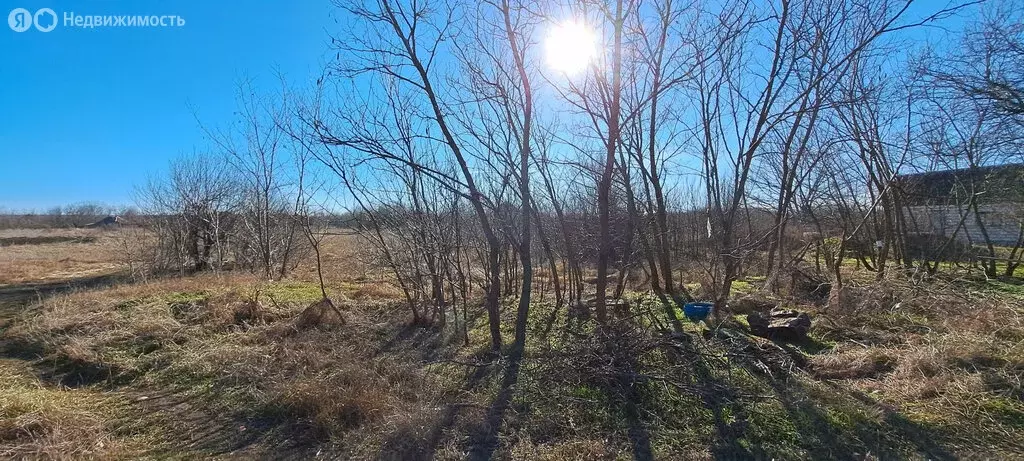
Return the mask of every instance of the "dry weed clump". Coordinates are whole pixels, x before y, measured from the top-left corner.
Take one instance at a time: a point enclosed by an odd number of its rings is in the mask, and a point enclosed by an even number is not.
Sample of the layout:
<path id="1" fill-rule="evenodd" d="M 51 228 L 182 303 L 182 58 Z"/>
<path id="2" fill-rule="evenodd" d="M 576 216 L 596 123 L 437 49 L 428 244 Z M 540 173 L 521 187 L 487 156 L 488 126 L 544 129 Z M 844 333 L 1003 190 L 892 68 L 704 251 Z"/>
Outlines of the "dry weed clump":
<path id="1" fill-rule="evenodd" d="M 274 345 L 268 352 L 270 363 L 266 364 L 257 386 L 265 390 L 254 397 L 254 405 L 262 413 L 292 426 L 301 427 L 307 435 L 322 440 L 355 431 L 367 437 L 383 433 L 380 426 L 392 427 L 399 419 L 423 412 L 428 402 L 434 401 L 436 389 L 430 386 L 418 364 L 401 355 L 375 354 L 365 348 L 364 339 L 338 335 L 336 331 L 312 329 L 285 337 L 273 337 L 270 328 L 266 328 L 263 337 Z"/>
<path id="2" fill-rule="evenodd" d="M 391 421 L 399 415 L 419 410 L 430 391 L 422 385 L 424 378 L 415 363 L 399 355 L 374 355 L 366 346 L 365 339 L 356 334 L 349 335 L 326 329 L 322 325 L 304 330 L 293 328 L 294 319 L 270 324 L 254 324 L 249 327 L 224 330 L 210 330 L 175 349 L 174 359 L 161 376 L 175 386 L 195 383 L 209 399 L 221 399 L 224 393 L 230 393 L 234 410 L 263 420 L 267 419 L 320 442 L 336 436 Z M 292 333 L 280 334 L 281 328 L 288 328 Z"/>
<path id="3" fill-rule="evenodd" d="M 302 424 L 308 424 L 320 438 L 341 434 L 349 430 L 368 424 L 375 423 L 396 412 L 399 403 L 395 395 L 373 374 L 357 367 L 346 368 L 323 375 L 281 382 L 271 392 L 275 395 L 269 403 L 269 412 L 278 413 Z"/>
<path id="4" fill-rule="evenodd" d="M 950 307 L 963 305 L 964 301 L 962 294 L 945 284 L 937 282 L 933 284 L 915 284 L 900 276 L 892 276 L 886 278 L 856 285 L 847 285 L 842 294 L 843 303 L 840 310 L 831 314 L 856 316 L 869 315 L 876 315 L 899 312 L 917 315 L 935 315 L 948 312 Z"/>
<path id="5" fill-rule="evenodd" d="M 351 293 L 351 297 L 358 300 L 392 300 L 403 299 L 404 296 L 401 290 L 393 284 L 385 281 L 367 281 L 359 284 L 357 288 Z"/>
<path id="6" fill-rule="evenodd" d="M 346 323 L 345 319 L 341 311 L 330 298 L 324 298 L 319 301 L 311 304 L 305 309 L 293 320 L 292 325 L 295 330 L 300 331 L 306 330 L 312 328 L 325 328 L 329 329 Z"/>
<path id="7" fill-rule="evenodd" d="M 146 284 L 116 286 L 107 289 L 53 296 L 44 300 L 31 322 L 20 322 L 4 334 L 8 339 L 38 351 L 55 382 L 76 386 L 114 379 L 131 380 L 172 364 L 182 376 L 215 376 L 217 369 L 206 366 L 210 361 L 201 359 L 212 352 L 229 357 L 238 349 L 248 349 L 236 355 L 247 356 L 249 352 L 258 353 L 262 348 L 251 343 L 251 336 L 237 334 L 256 326 L 268 325 L 283 317 L 292 317 L 297 313 L 292 304 L 266 306 L 244 289 L 245 281 L 224 277 L 201 276 L 188 279 L 168 279 Z M 240 360 L 223 368 L 257 378 L 271 363 L 249 364 L 250 360 Z"/>
<path id="8" fill-rule="evenodd" d="M 827 354 L 813 356 L 810 361 L 813 376 L 823 379 L 853 379 L 876 378 L 896 368 L 897 357 L 894 352 L 886 349 L 876 348 L 851 347 L 841 350 L 833 351 Z"/>
<path id="9" fill-rule="evenodd" d="M 184 325 L 174 318 L 164 302 L 142 298 L 126 301 L 118 295 L 124 290 L 113 289 L 107 291 L 74 293 L 51 297 L 44 301 L 34 321 L 19 323 L 4 335 L 20 344 L 33 345 L 45 359 L 44 366 L 54 367 L 54 378 L 68 377 L 77 385 L 112 378 L 121 373 L 136 374 L 148 367 L 142 357 L 167 345 L 184 341 L 190 336 Z"/>
<path id="10" fill-rule="evenodd" d="M 194 323 L 215 331 L 229 330 L 238 327 L 244 328 L 254 325 L 270 323 L 276 320 L 276 316 L 265 306 L 259 295 L 258 291 L 246 293 L 238 289 L 232 289 L 200 300 L 188 300 L 172 305 L 179 317 L 187 317 L 189 322 Z"/>
<path id="11" fill-rule="evenodd" d="M 867 390 L 877 392 L 886 400 L 898 404 L 923 404 L 935 400 L 949 411 L 971 412 L 965 407 L 983 396 L 1018 398 L 1024 394 L 1021 379 L 1024 374 L 1024 356 L 1014 350 L 1000 349 L 998 344 L 981 336 L 949 334 L 938 338 L 933 342 L 920 342 L 895 349 L 864 348 L 839 351 L 812 358 L 814 376 L 825 379 L 867 380 L 858 385 Z"/>

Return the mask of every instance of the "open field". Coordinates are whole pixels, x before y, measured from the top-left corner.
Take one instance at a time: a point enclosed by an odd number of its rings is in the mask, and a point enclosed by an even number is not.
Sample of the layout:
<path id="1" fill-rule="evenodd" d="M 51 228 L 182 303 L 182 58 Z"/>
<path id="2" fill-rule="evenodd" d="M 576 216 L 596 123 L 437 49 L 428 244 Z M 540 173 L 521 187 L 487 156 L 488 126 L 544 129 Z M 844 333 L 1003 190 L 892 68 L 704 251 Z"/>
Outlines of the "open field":
<path id="1" fill-rule="evenodd" d="M 333 0 L 294 9 L 252 1 L 244 10 L 213 2 L 184 2 L 179 11 L 105 11 L 95 14 L 13 8 L 8 19 L 18 46 L 0 46 L 19 66 L 0 98 L 21 117 L 0 134 L 9 164 L 0 174 L 0 459 L 765 460 L 1024 460 L 1024 0 L 877 1 L 467 0 Z M 146 46 L 110 47 L 110 62 L 134 65 L 97 65 L 69 32 L 30 40 L 62 14 L 62 28 L 151 30 Z"/>
<path id="2" fill-rule="evenodd" d="M 19 284 L 46 281 L 60 281 L 119 271 L 123 263 L 117 237 L 109 233 L 78 229 L 15 229 L 0 231 L 0 284 Z"/>
<path id="3" fill-rule="evenodd" d="M 1024 286 L 1007 281 L 952 280 L 916 287 L 892 280 L 850 287 L 847 310 L 825 314 L 810 305 L 796 306 L 815 313 L 810 342 L 798 344 L 777 343 L 748 335 L 741 315 L 713 330 L 687 323 L 685 335 L 665 336 L 646 326 L 647 313 L 661 309 L 646 294 L 628 294 L 636 322 L 619 321 L 598 335 L 590 322 L 573 322 L 541 300 L 531 313 L 526 359 L 519 364 L 489 361 L 485 318 L 473 318 L 468 348 L 453 327 L 411 326 L 399 292 L 382 274 L 361 264 L 354 236 L 331 236 L 324 249 L 329 291 L 342 308 L 342 320 L 327 313 L 315 323 L 304 322 L 302 312 L 321 297 L 307 264 L 291 279 L 267 283 L 247 274 L 223 273 L 130 282 L 118 257 L 119 231 L 7 232 L 0 237 L 68 237 L 0 246 L 0 458 L 115 459 L 158 458 L 553 459 L 1015 459 L 1024 454 Z M 755 280 L 740 285 L 741 291 L 757 291 Z M 514 306 L 506 306 L 504 315 L 514 317 Z"/>

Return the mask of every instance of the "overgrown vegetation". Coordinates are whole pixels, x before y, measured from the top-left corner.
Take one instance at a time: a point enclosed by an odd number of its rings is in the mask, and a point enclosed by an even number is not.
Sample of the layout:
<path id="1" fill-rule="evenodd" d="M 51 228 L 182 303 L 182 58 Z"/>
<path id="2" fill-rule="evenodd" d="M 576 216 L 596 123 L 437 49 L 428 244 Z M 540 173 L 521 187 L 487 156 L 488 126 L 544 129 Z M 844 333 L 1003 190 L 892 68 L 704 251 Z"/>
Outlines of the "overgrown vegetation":
<path id="1" fill-rule="evenodd" d="M 468 348 L 459 329 L 411 323 L 402 297 L 384 280 L 353 272 L 329 272 L 338 283 L 329 286 L 344 314 L 343 322 L 302 323 L 303 312 L 322 297 L 314 275 L 274 283 L 229 273 L 154 280 L 25 299 L 27 311 L 6 300 L 1 369 L 4 385 L 0 449 L 4 456 L 74 458 L 324 456 L 394 459 L 526 458 L 531 459 L 612 459 L 628 457 L 663 459 L 756 458 L 803 459 L 1014 457 L 1024 452 L 1023 325 L 1020 299 L 1001 285 L 963 279 L 922 289 L 900 281 L 852 283 L 843 310 L 822 312 L 811 304 L 797 304 L 817 314 L 808 342 L 791 344 L 750 336 L 741 321 L 713 325 L 684 323 L 681 334 L 657 328 L 664 314 L 655 295 L 628 290 L 625 296 L 635 317 L 615 319 L 604 327 L 574 317 L 550 298 L 532 304 L 524 361 L 492 360 L 486 317 L 470 317 Z M 505 332 L 510 335 L 517 308 L 509 299 L 502 309 Z M 328 239 L 327 254 L 349 254 L 339 246 L 355 241 L 348 237 Z M 760 298 L 761 281 L 753 280 L 742 299 Z"/>
<path id="2" fill-rule="evenodd" d="M 1015 458 L 1024 454 L 1024 292 L 1020 276 L 1024 253 L 1022 138 L 1022 33 L 1019 3 L 955 2 L 911 11 L 910 2 L 802 1 L 753 2 L 571 1 L 543 5 L 573 13 L 569 19 L 520 1 L 337 1 L 339 28 L 331 40 L 334 59 L 314 87 L 263 97 L 243 85 L 235 121 L 225 131 L 203 128 L 214 145 L 210 153 L 179 159 L 141 190 L 142 215 L 104 230 L 3 237 L 1 373 L 13 392 L 1 400 L 0 455 L 34 457 L 319 457 L 406 459 L 896 459 Z M 594 55 L 576 69 L 544 69 L 537 41 L 548 29 L 594 42 Z M 905 49 L 906 32 L 969 12 L 975 16 L 954 36 L 960 47 Z M 705 301 L 711 317 L 700 319 L 693 301 Z"/>

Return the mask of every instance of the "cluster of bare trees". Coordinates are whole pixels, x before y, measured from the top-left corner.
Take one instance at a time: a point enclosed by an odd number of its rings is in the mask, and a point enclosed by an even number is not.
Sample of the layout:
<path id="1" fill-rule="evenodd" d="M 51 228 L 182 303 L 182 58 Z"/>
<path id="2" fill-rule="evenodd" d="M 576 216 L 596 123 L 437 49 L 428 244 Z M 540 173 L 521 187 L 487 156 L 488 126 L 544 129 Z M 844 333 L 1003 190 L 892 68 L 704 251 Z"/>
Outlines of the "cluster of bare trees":
<path id="1" fill-rule="evenodd" d="M 340 33 L 331 40 L 336 57 L 309 95 L 278 105 L 242 98 L 242 126 L 230 133 L 209 133 L 226 160 L 208 164 L 196 159 L 174 165 L 171 176 L 149 186 L 146 196 L 166 261 L 175 267 L 199 270 L 234 260 L 271 277 L 286 273 L 298 241 L 318 242 L 309 224 L 311 192 L 300 179 L 311 171 L 327 172 L 343 189 L 332 196 L 354 215 L 354 226 L 402 292 L 414 321 L 455 321 L 464 328 L 482 298 L 494 349 L 500 349 L 502 300 L 517 298 L 514 350 L 522 350 L 534 293 L 607 324 L 630 280 L 660 298 L 668 322 L 678 327 L 675 305 L 698 297 L 725 310 L 735 281 L 751 272 L 765 276 L 765 290 L 791 291 L 797 273 L 831 281 L 831 304 L 841 304 L 843 260 L 852 256 L 881 279 L 895 266 L 900 274 L 934 274 L 945 250 L 963 240 L 957 231 L 936 236 L 921 230 L 919 213 L 906 199 L 906 174 L 934 170 L 955 170 L 955 188 L 946 192 L 942 206 L 957 210 L 961 226 L 973 219 L 984 230 L 982 206 L 994 200 L 980 173 L 988 166 L 1022 161 L 1024 32 L 1020 2 L 920 4 L 907 0 L 778 0 L 774 1 L 582 0 L 531 2 L 520 0 L 337 0 Z M 595 57 L 577 73 L 556 72 L 544 62 L 549 31 L 566 24 L 593 34 Z M 931 48 L 920 30 L 956 15 L 974 17 L 957 38 Z M 1020 243 L 1008 254 L 991 240 L 966 244 L 983 246 L 985 274 L 1020 263 Z M 922 237 L 938 240 L 916 252 Z"/>
<path id="2" fill-rule="evenodd" d="M 1021 112 L 1014 112 L 1010 101 L 1021 96 L 1024 35 L 1019 2 L 989 2 L 972 11 L 974 16 L 959 36 L 940 47 L 915 50 L 900 69 L 886 70 L 887 57 L 909 42 L 902 40 L 856 58 L 837 89 L 839 98 L 825 120 L 839 151 L 824 158 L 816 195 L 807 199 L 806 215 L 820 228 L 823 220 L 841 231 L 842 238 L 835 247 L 836 265 L 850 252 L 881 279 L 890 265 L 915 275 L 934 275 L 942 262 L 967 256 L 987 276 L 995 277 L 1000 266 L 1009 277 L 1020 262 L 1020 249 L 1024 235 L 1024 210 L 1020 206 L 1021 177 L 1019 167 L 997 169 L 992 166 L 1022 163 Z M 1015 237 L 997 241 L 987 228 L 997 224 Z M 841 283 L 838 267 L 832 267 L 833 277 Z M 943 175 L 911 173 L 945 171 Z"/>
<path id="3" fill-rule="evenodd" d="M 303 192 L 305 157 L 281 124 L 284 102 L 257 97 L 253 90 L 244 85 L 240 91 L 238 119 L 222 131 L 206 130 L 213 146 L 213 152 L 180 157 L 171 163 L 167 174 L 152 179 L 138 191 L 138 201 L 144 216 L 137 222 L 151 231 L 152 242 L 145 247 L 143 260 L 155 271 L 190 272 L 230 268 L 247 269 L 268 279 L 282 278 L 299 263 L 308 250 L 306 230 L 315 227 L 313 214 L 308 211 L 308 195 Z"/>

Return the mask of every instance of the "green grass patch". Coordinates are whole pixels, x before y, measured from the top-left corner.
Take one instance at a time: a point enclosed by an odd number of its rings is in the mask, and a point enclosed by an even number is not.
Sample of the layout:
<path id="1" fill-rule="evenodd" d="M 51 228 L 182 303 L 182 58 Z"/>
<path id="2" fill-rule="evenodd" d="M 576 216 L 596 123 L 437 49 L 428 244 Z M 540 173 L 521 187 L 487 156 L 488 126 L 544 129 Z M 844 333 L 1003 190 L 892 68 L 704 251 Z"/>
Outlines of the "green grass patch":
<path id="1" fill-rule="evenodd" d="M 210 292 L 205 290 L 200 290 L 196 291 L 171 292 L 159 296 L 159 298 L 171 304 L 178 303 L 196 303 L 205 301 L 210 296 Z"/>
<path id="2" fill-rule="evenodd" d="M 984 399 L 979 408 L 991 417 L 1004 423 L 1020 429 L 1024 429 L 1024 404 L 1021 400 L 1005 397 L 993 397 Z"/>
<path id="3" fill-rule="evenodd" d="M 1019 283 L 1014 283 L 997 280 L 987 280 L 982 286 L 984 290 L 1000 294 L 1013 296 L 1014 297 L 1024 299 L 1024 280 Z"/>
<path id="4" fill-rule="evenodd" d="M 278 281 L 269 283 L 260 287 L 260 295 L 269 297 L 278 303 L 291 303 L 308 304 L 320 300 L 322 295 L 319 284 L 312 282 L 290 281 Z"/>
<path id="5" fill-rule="evenodd" d="M 748 278 L 743 280 L 734 280 L 731 286 L 732 295 L 740 295 L 752 293 L 758 290 L 757 288 Z"/>

